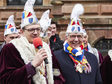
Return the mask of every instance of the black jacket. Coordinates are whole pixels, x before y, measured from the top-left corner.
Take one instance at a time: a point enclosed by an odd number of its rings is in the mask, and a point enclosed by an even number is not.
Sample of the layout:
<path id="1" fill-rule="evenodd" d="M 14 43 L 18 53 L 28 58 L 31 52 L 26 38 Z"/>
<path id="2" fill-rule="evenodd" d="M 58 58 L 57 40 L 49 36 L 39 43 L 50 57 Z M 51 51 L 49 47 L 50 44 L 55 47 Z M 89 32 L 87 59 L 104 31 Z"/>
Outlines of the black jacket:
<path id="1" fill-rule="evenodd" d="M 58 60 L 56 61 L 58 62 L 53 64 L 58 64 L 61 66 L 57 69 L 60 69 L 61 73 L 63 76 L 65 80 L 65 83 L 63 84 L 102 84 L 102 81 L 100 73 L 98 64 L 96 56 L 86 51 L 84 51 L 85 53 L 85 55 L 88 61 L 91 66 L 92 70 L 91 72 L 87 74 L 83 73 L 76 72 L 73 61 L 71 59 L 68 54 L 69 53 L 67 53 L 62 49 L 57 51 L 56 52 L 55 50 L 54 55 L 56 58 L 56 59 L 52 61 L 55 62 L 55 60 Z M 53 67 L 55 67 L 54 65 Z"/>
<path id="2" fill-rule="evenodd" d="M 54 34 L 56 35 L 50 37 L 50 47 L 52 51 L 58 50 L 63 48 L 63 44 L 64 42 L 60 39 L 58 34 Z M 56 39 L 56 41 L 53 40 Z"/>

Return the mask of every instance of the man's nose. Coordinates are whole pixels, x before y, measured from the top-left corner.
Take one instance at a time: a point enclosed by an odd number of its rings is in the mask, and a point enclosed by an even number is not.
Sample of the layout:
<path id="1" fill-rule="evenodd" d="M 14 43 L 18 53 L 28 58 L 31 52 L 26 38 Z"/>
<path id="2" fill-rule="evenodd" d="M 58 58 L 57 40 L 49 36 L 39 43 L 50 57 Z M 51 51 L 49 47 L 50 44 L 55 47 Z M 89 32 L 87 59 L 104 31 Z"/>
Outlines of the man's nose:
<path id="1" fill-rule="evenodd" d="M 35 29 L 33 34 L 38 34 L 38 31 L 36 30 Z"/>
<path id="2" fill-rule="evenodd" d="M 78 37 L 76 36 L 74 40 L 77 41 L 78 41 Z"/>

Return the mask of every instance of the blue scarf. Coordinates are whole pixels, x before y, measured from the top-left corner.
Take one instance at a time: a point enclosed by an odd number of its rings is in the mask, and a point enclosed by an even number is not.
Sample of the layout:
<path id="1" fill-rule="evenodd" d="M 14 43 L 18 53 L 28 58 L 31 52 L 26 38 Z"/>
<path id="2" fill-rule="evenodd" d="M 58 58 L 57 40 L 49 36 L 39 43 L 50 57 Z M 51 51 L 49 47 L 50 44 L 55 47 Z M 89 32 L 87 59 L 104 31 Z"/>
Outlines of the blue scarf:
<path id="1" fill-rule="evenodd" d="M 84 53 L 84 48 L 83 50 L 84 47 L 83 43 L 79 48 L 73 49 L 72 46 L 71 48 L 67 42 L 65 42 L 64 47 L 65 52 L 69 53 L 75 60 L 81 61 L 83 59 Z"/>
<path id="2" fill-rule="evenodd" d="M 65 52 L 69 53 L 70 58 L 72 59 L 75 64 L 75 70 L 78 72 L 83 73 L 83 71 L 86 73 L 90 73 L 91 71 L 91 67 L 86 58 L 84 55 L 84 44 L 83 44 L 79 47 L 75 49 L 74 49 L 71 47 L 69 45 L 66 41 L 64 44 L 64 48 Z"/>

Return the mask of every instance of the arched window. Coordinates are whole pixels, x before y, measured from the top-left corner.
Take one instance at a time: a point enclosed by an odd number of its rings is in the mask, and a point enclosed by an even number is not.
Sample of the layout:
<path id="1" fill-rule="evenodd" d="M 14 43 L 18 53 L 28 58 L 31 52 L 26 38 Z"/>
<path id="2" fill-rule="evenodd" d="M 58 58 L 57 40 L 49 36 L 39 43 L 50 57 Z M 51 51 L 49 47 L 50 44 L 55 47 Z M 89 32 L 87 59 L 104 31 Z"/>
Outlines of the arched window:
<path id="1" fill-rule="evenodd" d="M 102 54 L 104 56 L 106 56 L 108 54 L 108 50 L 112 49 L 112 39 L 108 39 L 102 38 L 104 39 L 101 39 L 95 43 L 94 47 L 98 49 Z"/>
<path id="2" fill-rule="evenodd" d="M 24 5 L 27 0 L 7 0 L 7 5 Z M 36 0 L 35 4 L 38 5 L 43 5 L 43 0 Z"/>

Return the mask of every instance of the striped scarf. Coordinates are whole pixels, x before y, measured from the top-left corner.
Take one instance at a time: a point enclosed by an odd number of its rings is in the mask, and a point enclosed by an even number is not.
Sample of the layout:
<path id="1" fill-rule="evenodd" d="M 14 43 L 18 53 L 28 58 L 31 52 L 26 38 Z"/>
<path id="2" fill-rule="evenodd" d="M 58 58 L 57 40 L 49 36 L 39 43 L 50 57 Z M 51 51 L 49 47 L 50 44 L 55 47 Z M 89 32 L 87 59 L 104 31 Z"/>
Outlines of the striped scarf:
<path id="1" fill-rule="evenodd" d="M 71 47 L 69 45 L 66 41 L 64 44 L 64 51 L 68 53 L 69 53 L 70 58 L 72 59 L 75 64 L 75 68 L 77 72 L 83 73 L 83 70 L 86 74 L 87 73 L 91 72 L 91 67 L 86 58 L 84 55 L 84 44 L 83 44 L 79 47 L 75 49 L 74 49 Z"/>

